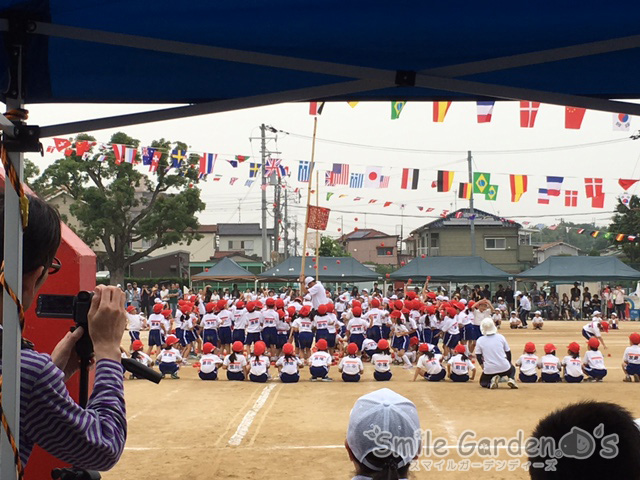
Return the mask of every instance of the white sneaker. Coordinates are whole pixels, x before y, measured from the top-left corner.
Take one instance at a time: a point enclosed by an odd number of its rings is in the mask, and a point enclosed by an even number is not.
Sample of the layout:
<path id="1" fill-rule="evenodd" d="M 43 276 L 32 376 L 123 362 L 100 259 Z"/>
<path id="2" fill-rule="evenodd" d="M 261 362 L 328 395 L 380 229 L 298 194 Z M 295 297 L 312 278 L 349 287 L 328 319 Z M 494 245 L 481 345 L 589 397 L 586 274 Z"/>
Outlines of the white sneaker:
<path id="1" fill-rule="evenodd" d="M 406 363 L 403 367 L 403 369 L 412 369 L 413 367 L 413 365 L 407 364 Z"/>
<path id="2" fill-rule="evenodd" d="M 500 377 L 496 375 L 495 375 L 491 378 L 490 382 L 489 389 L 497 389 L 499 386 Z"/>
<path id="3" fill-rule="evenodd" d="M 507 385 L 512 389 L 517 389 L 519 388 L 515 380 L 511 378 L 510 377 L 507 381 Z"/>
<path id="4" fill-rule="evenodd" d="M 324 382 L 332 382 L 333 380 L 333 379 L 329 377 L 324 377 L 326 378 L 320 379 Z"/>

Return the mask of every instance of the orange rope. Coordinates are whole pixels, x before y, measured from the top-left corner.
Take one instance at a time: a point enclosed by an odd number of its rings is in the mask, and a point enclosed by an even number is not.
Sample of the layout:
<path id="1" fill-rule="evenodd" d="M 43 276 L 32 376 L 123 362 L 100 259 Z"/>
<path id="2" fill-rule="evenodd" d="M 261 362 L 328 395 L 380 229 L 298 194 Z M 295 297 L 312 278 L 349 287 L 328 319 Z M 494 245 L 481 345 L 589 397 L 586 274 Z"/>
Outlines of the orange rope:
<path id="1" fill-rule="evenodd" d="M 4 167 L 7 177 L 11 183 L 19 198 L 20 208 L 20 212 L 23 230 L 28 226 L 29 202 L 25 194 L 23 186 L 13 165 L 9 160 L 7 154 L 6 150 L 0 143 L 0 159 Z M 24 476 L 24 468 L 21 461 L 18 448 L 2 407 L 2 377 L 0 374 L 0 420 L 8 438 L 14 457 L 18 479 L 22 480 Z M 11 287 L 7 283 L 4 273 L 4 260 L 0 266 L 0 284 L 17 306 L 20 328 L 21 332 L 24 326 L 25 319 L 23 307 L 19 299 Z M 10 121 L 25 121 L 28 117 L 28 111 L 21 109 L 9 110 L 5 115 Z"/>

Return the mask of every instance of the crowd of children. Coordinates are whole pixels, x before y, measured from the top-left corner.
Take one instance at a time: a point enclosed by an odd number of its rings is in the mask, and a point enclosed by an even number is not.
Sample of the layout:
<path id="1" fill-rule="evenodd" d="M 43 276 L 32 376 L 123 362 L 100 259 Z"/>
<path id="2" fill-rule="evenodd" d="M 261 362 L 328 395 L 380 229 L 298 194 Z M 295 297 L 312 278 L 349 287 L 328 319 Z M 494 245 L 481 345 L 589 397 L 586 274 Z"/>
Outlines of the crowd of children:
<path id="1" fill-rule="evenodd" d="M 204 304 L 202 296 L 192 295 L 180 300 L 174 313 L 167 304 L 158 299 L 147 319 L 132 306 L 127 308 L 132 357 L 149 366 L 157 364 L 162 374 L 177 378 L 180 367 L 188 364 L 189 356 L 196 356 L 199 379 L 216 380 L 221 367 L 229 380 L 248 380 L 262 383 L 277 377 L 285 384 L 300 381 L 300 369 L 308 368 L 311 381 L 332 381 L 330 369 L 335 366 L 344 382 L 358 382 L 364 373 L 363 362 L 371 362 L 375 381 L 389 381 L 392 377 L 391 366 L 395 363 L 409 369 L 415 368 L 414 380 L 420 377 L 433 383 L 448 378 L 454 382 L 468 382 L 476 377 L 475 343 L 481 335 L 480 326 L 483 320 L 492 318 L 499 329 L 501 318 L 488 300 L 470 301 L 438 295 L 425 285 L 422 290 L 407 290 L 403 300 L 373 295 L 364 299 L 352 298 L 346 292 L 332 302 L 329 295 L 319 300 L 308 295 L 292 298 L 269 292 L 250 301 L 226 298 Z M 584 357 L 580 356 L 581 345 L 573 341 L 567 348 L 567 355 L 560 359 L 555 344 L 544 345 L 544 356 L 538 357 L 535 343 L 529 341 L 516 362 L 521 383 L 601 381 L 607 373 L 600 345 L 606 348 L 601 332 L 607 332 L 611 325 L 596 312 L 581 332 L 588 342 Z M 635 333 L 629 336 L 630 345 L 625 351 L 623 361 L 625 380 L 640 382 L 640 335 Z M 149 340 L 146 354 L 139 336 L 142 329 L 149 329 Z M 535 328 L 542 328 L 543 321 L 537 311 L 532 323 Z M 304 282 L 308 290 L 320 283 L 309 277 Z M 511 327 L 519 320 L 512 312 Z"/>

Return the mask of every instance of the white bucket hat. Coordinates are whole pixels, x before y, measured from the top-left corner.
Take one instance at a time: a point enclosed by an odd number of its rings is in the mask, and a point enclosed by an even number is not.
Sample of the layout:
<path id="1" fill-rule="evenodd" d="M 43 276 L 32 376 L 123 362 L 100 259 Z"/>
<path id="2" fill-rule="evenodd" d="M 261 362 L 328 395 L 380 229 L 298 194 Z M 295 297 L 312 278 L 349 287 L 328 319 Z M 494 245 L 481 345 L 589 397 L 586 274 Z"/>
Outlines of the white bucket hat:
<path id="1" fill-rule="evenodd" d="M 481 321 L 480 329 L 483 335 L 488 336 L 493 335 L 497 333 L 497 328 L 495 324 L 491 318 L 486 318 Z"/>

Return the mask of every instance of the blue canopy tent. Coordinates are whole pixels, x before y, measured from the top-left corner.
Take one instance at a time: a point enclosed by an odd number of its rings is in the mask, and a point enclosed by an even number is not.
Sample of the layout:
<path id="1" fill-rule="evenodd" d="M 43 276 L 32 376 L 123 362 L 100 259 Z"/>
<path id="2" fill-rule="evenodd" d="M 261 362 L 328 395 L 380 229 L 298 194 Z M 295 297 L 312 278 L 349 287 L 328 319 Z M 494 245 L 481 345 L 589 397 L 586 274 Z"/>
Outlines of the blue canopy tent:
<path id="1" fill-rule="evenodd" d="M 433 281 L 462 282 L 472 282 L 477 281 L 488 282 L 507 281 L 511 275 L 499 269 L 478 256 L 438 256 L 424 258 L 418 257 L 413 259 L 400 269 L 390 274 L 390 279 L 406 281 L 410 279 L 417 282 L 425 282 L 429 276 Z"/>
<path id="2" fill-rule="evenodd" d="M 574 4 L 501 2 L 495 4 L 430 2 L 325 2 L 306 3 L 279 0 L 239 2 L 190 2 L 129 0 L 124 2 L 53 0 L 4 0 L 0 2 L 0 93 L 9 110 L 28 103 L 99 102 L 171 103 L 182 105 L 173 108 L 36 128 L 0 116 L 4 142 L 14 140 L 8 159 L 22 180 L 22 152 L 36 150 L 40 138 L 286 102 L 313 100 L 440 100 L 519 99 L 639 115 L 640 105 L 611 99 L 639 98 L 640 62 L 640 5 L 631 3 L 622 8 L 603 7 L 597 2 Z M 19 429 L 19 328 L 15 306 L 5 290 L 3 312 L 3 407 L 14 433 Z M 22 240 L 16 191 L 5 189 L 5 270 L 7 283 L 20 295 Z M 0 476 L 8 480 L 17 476 L 9 461 L 4 461 Z M 11 459 L 11 450 L 2 434 L 0 456 Z"/>
<path id="3" fill-rule="evenodd" d="M 518 280 L 533 281 L 551 281 L 557 283 L 571 284 L 577 281 L 579 282 L 594 281 L 598 282 L 605 281 L 635 281 L 640 280 L 640 271 L 625 264 L 616 257 L 609 256 L 603 257 L 581 256 L 552 256 L 537 266 L 516 275 Z"/>

